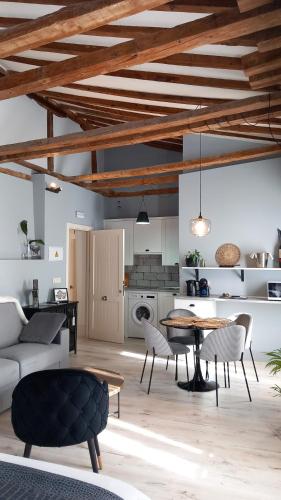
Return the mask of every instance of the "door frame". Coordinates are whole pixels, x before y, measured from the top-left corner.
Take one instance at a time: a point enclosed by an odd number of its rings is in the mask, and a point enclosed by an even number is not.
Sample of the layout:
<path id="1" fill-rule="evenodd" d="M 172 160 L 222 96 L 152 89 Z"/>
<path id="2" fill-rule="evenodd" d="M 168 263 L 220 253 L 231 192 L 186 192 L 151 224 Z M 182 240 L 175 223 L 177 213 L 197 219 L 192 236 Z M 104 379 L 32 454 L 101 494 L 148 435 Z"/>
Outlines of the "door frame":
<path id="1" fill-rule="evenodd" d="M 70 240 L 69 236 L 70 230 L 76 230 L 88 232 L 88 233 L 93 230 L 93 227 L 80 224 L 72 223 L 67 223 L 66 226 L 66 253 L 65 251 L 66 259 L 65 257 L 66 263 L 66 288 L 68 288 L 69 282 L 69 240 Z M 89 320 L 88 303 L 86 306 L 86 312 L 87 310 L 86 316 L 87 320 L 86 329 L 86 336 L 88 339 L 89 324 Z M 88 278 L 86 281 L 86 289 L 89 293 L 89 289 L 90 283 Z M 87 244 L 87 252 L 89 258 L 89 241 Z"/>
<path id="2" fill-rule="evenodd" d="M 66 226 L 66 275 L 66 288 L 68 288 L 69 274 L 68 270 L 69 262 L 69 233 L 71 229 L 85 231 L 89 232 L 95 229 L 91 226 L 88 226 L 79 224 L 71 223 L 67 223 Z"/>

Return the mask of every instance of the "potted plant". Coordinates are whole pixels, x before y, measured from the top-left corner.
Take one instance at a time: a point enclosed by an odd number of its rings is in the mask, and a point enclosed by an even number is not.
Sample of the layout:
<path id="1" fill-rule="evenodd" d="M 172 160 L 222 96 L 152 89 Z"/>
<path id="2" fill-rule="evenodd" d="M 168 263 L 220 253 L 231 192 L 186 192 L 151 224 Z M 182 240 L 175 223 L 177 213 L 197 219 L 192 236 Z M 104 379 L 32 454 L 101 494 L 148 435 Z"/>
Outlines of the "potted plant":
<path id="1" fill-rule="evenodd" d="M 195 249 L 194 251 L 189 251 L 186 256 L 185 259 L 187 268 L 188 267 L 197 267 L 200 265 L 200 261 L 202 258 L 202 257 L 199 251 Z"/>
<path id="2" fill-rule="evenodd" d="M 28 221 L 23 219 L 20 223 L 20 228 L 24 235 L 26 240 L 24 244 L 25 248 L 21 258 L 26 259 L 30 258 L 33 259 L 40 259 L 41 257 L 41 250 L 39 246 L 44 245 L 44 241 L 40 239 L 36 239 L 30 240 L 28 238 Z"/>
<path id="3" fill-rule="evenodd" d="M 281 372 L 281 348 L 267 353 L 270 359 L 266 366 L 271 368 L 271 374 L 275 375 L 280 372 Z M 276 384 L 271 388 L 276 392 L 275 396 L 281 396 L 281 387 Z"/>

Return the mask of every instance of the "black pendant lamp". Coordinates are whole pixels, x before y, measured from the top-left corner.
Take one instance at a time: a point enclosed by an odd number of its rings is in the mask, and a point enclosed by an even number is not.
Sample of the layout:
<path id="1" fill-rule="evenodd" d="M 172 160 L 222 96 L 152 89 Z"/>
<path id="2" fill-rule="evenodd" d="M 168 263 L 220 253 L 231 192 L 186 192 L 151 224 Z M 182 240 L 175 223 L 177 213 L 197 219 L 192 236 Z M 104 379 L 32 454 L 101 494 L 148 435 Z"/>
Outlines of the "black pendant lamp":
<path id="1" fill-rule="evenodd" d="M 142 197 L 142 198 L 139 209 L 138 215 L 136 220 L 136 224 L 150 224 L 150 223 L 147 211 L 144 200 L 144 197 Z"/>

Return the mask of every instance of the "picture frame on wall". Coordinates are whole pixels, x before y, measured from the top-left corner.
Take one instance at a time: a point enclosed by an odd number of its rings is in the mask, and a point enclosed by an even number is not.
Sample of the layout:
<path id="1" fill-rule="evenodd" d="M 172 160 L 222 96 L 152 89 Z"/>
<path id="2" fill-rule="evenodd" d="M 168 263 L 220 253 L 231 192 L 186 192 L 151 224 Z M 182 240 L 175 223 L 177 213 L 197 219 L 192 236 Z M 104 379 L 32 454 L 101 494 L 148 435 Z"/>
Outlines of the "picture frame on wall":
<path id="1" fill-rule="evenodd" d="M 68 289 L 66 288 L 55 288 L 53 289 L 54 295 L 54 301 L 58 303 L 64 302 L 68 302 Z"/>

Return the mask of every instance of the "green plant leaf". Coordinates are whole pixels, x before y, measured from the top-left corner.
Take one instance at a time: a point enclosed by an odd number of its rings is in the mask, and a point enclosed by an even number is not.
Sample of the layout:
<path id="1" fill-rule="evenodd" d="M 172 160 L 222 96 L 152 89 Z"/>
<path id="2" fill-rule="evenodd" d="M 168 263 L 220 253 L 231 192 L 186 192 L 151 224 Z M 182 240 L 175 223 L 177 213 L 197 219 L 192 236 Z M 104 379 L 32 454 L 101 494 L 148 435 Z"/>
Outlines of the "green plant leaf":
<path id="1" fill-rule="evenodd" d="M 27 220 L 22 220 L 20 223 L 20 227 L 22 231 L 25 235 L 26 237 L 28 233 L 28 224 Z"/>

